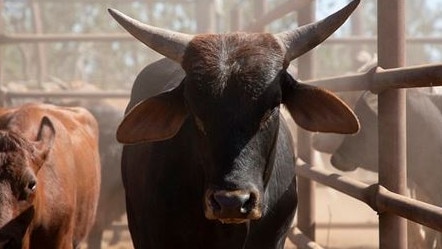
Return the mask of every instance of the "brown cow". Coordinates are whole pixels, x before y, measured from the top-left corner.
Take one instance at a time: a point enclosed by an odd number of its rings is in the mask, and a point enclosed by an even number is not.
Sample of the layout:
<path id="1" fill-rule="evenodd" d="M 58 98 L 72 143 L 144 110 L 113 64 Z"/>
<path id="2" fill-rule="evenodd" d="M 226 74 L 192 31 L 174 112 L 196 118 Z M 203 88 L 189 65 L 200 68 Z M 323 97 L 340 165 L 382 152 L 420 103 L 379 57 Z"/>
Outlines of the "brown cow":
<path id="1" fill-rule="evenodd" d="M 27 104 L 17 108 L 0 108 L 0 248 L 8 249 L 13 248 L 36 248 L 55 249 L 78 248 L 80 242 L 86 238 L 94 220 L 98 201 L 100 181 L 100 160 L 98 152 L 98 128 L 97 123 L 93 116 L 83 108 L 61 107 L 45 104 Z"/>

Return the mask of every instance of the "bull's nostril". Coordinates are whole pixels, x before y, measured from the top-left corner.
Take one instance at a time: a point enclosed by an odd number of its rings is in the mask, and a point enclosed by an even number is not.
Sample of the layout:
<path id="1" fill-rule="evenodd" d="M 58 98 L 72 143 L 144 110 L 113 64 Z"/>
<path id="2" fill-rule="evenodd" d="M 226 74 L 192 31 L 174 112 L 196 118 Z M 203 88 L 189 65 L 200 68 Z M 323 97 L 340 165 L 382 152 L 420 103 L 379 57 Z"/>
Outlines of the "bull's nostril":
<path id="1" fill-rule="evenodd" d="M 256 204 L 256 196 L 247 192 L 239 191 L 219 191 L 214 193 L 211 199 L 213 209 L 219 211 L 224 214 L 234 215 L 232 216 L 248 214 L 252 210 Z"/>
<path id="2" fill-rule="evenodd" d="M 216 199 L 214 194 L 211 194 L 209 198 L 211 207 L 213 210 L 218 211 L 222 208 L 221 207 Z"/>
<path id="3" fill-rule="evenodd" d="M 250 212 L 252 209 L 256 207 L 257 198 L 255 194 L 253 193 L 252 192 L 249 196 L 248 200 L 245 201 L 241 209 L 241 213 L 245 214 Z"/>

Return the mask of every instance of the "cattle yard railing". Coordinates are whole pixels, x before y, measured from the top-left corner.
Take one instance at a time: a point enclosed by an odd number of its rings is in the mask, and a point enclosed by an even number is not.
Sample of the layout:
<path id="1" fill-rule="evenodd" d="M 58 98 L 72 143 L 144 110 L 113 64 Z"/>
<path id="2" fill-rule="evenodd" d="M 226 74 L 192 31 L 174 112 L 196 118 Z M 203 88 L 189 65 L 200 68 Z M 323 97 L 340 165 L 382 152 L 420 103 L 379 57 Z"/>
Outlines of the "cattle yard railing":
<path id="1" fill-rule="evenodd" d="M 45 99 L 43 100 L 52 99 L 107 99 L 129 99 L 130 95 L 130 92 L 117 91 L 95 92 L 77 92 L 47 91 L 33 90 L 20 92 L 16 91 L 10 91 L 4 88 L 0 88 L 0 106 L 5 107 L 10 106 L 14 99 L 30 99 L 28 98 L 37 99 Z"/>
<path id="2" fill-rule="evenodd" d="M 415 200 L 405 196 L 406 186 L 406 143 L 405 92 L 403 88 L 437 86 L 442 86 L 442 64 L 434 64 L 412 67 L 404 67 L 404 49 L 405 45 L 404 18 L 404 0 L 390 0 L 386 1 L 378 1 L 378 66 L 366 73 L 335 77 L 326 79 L 303 81 L 309 84 L 316 85 L 334 91 L 370 90 L 378 95 L 379 143 L 379 183 L 370 185 L 314 166 L 312 159 L 311 138 L 309 133 L 298 129 L 298 156 L 304 160 L 298 160 L 295 166 L 299 179 L 298 185 L 299 189 L 298 229 L 308 238 L 314 242 L 316 224 L 314 210 L 315 181 L 335 189 L 365 203 L 379 214 L 379 249 L 402 249 L 407 248 L 407 226 L 406 219 L 416 222 L 442 232 L 442 207 Z M 312 79 L 312 53 L 298 59 L 300 78 Z M 313 21 L 313 6 L 308 12 L 298 16 L 300 23 L 307 23 Z M 317 248 L 303 241 L 302 248 Z"/>
<path id="3" fill-rule="evenodd" d="M 406 223 L 402 217 L 432 228 L 442 232 L 442 208 L 409 198 L 403 195 L 406 184 L 405 139 L 405 131 L 403 125 L 405 124 L 404 95 L 403 91 L 397 89 L 413 87 L 442 86 L 442 64 L 437 64 L 403 68 L 404 48 L 404 0 L 378 0 L 378 39 L 366 37 L 334 38 L 327 40 L 327 44 L 366 43 L 378 42 L 379 66 L 366 73 L 335 77 L 326 79 L 303 81 L 306 83 L 337 91 L 369 90 L 379 95 L 379 112 L 380 126 L 384 121 L 394 125 L 387 130 L 379 129 L 380 145 L 379 153 L 380 159 L 379 183 L 371 185 L 313 166 L 310 134 L 303 131 L 298 132 L 298 154 L 304 161 L 299 159 L 295 166 L 299 179 L 298 183 L 299 191 L 298 228 L 288 237 L 300 248 L 321 248 L 314 242 L 316 226 L 314 206 L 315 181 L 335 189 L 365 203 L 380 215 L 379 230 L 380 236 L 380 248 L 402 249 L 407 247 Z M 241 25 L 240 15 L 237 8 L 232 8 L 231 21 L 231 30 L 242 30 L 261 31 L 265 25 L 289 12 L 304 8 L 298 14 L 298 24 L 304 24 L 314 21 L 314 0 L 287 1 L 275 10 L 265 13 L 258 3 L 255 13 L 256 21 L 247 25 Z M 79 42 L 90 41 L 133 41 L 132 37 L 126 34 L 52 34 L 0 34 L 0 45 L 7 45 L 13 43 L 38 43 L 75 41 Z M 84 98 L 88 99 L 105 98 L 128 98 L 130 93 L 120 92 L 101 92 L 97 93 L 71 92 L 49 92 L 41 91 L 15 92 L 0 90 L 2 106 L 7 106 L 13 98 Z M 299 59 L 299 78 L 304 79 L 312 79 L 313 56 L 310 52 Z M 442 37 L 431 38 L 408 38 L 409 43 L 442 42 Z M 385 111 L 398 114 L 390 120 L 386 121 Z M 214 25 L 205 23 L 204 27 L 197 28 L 201 30 Z M 210 13 L 204 10 L 203 14 Z"/>

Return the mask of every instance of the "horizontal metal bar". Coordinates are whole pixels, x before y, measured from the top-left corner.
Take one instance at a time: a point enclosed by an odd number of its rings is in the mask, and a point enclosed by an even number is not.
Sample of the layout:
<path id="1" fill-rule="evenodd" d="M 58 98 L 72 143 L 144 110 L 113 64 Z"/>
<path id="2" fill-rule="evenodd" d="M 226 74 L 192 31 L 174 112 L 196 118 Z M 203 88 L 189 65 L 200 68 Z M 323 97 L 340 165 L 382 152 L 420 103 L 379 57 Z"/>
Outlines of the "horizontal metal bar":
<path id="1" fill-rule="evenodd" d="M 427 226 L 442 233 L 442 207 L 436 206 L 394 193 L 377 184 L 370 185 L 317 167 L 312 167 L 298 159 L 295 166 L 296 173 L 300 176 L 309 178 L 322 184 L 333 188 L 341 192 L 357 199 L 365 203 L 378 213 L 389 212 L 423 225 Z"/>
<path id="2" fill-rule="evenodd" d="M 28 43 L 47 42 L 74 42 L 91 41 L 102 42 L 125 41 L 137 41 L 133 37 L 126 33 L 101 33 L 89 34 L 81 33 L 75 34 L 71 33 L 51 34 L 17 34 L 0 34 L 0 44 Z M 324 44 L 350 44 L 371 43 L 375 43 L 377 39 L 376 37 L 359 37 L 336 38 L 331 37 L 324 42 Z M 257 30 L 261 27 L 273 21 L 276 17 L 276 12 L 281 11 L 281 10 L 276 9 L 270 12 L 244 29 L 244 30 L 251 31 Z M 430 43 L 435 44 L 440 43 L 442 46 L 442 37 L 409 37 L 406 41 L 413 44 Z M 290 8 L 280 8 L 283 9 L 287 9 L 286 13 L 289 13 L 304 6 L 306 2 L 293 2 L 291 1 L 282 5 L 290 5 Z"/>
<path id="3" fill-rule="evenodd" d="M 316 229 L 378 229 L 378 225 L 380 224 L 373 222 L 369 222 L 365 223 L 361 222 L 355 223 L 357 222 L 340 223 L 334 222 L 328 223 L 322 222 L 324 223 L 316 223 Z"/>
<path id="4" fill-rule="evenodd" d="M 427 64 L 417 66 L 405 67 L 390 69 L 383 69 L 379 67 L 376 67 L 365 73 L 360 73 L 342 76 L 313 80 L 304 81 L 304 83 L 313 85 L 333 91 L 352 91 L 369 90 L 375 93 L 378 93 L 390 88 L 404 88 L 421 87 L 442 86 L 442 64 Z"/>
<path id="5" fill-rule="evenodd" d="M 378 208 L 378 212 L 388 212 L 393 213 L 402 217 L 434 229 L 442 233 L 442 207 L 440 207 L 423 202 L 412 199 L 390 191 L 382 186 L 378 185 L 378 189 L 377 193 L 376 202 Z"/>
<path id="6" fill-rule="evenodd" d="M 312 0 L 308 0 L 298 1 L 289 0 L 280 5 L 264 14 L 264 15 L 247 26 L 244 30 L 251 32 L 257 31 L 261 29 L 273 21 L 280 18 L 290 13 L 297 11 L 313 1 Z"/>
<path id="7" fill-rule="evenodd" d="M 302 233 L 297 227 L 295 227 L 292 232 L 288 234 L 288 237 L 291 242 L 299 248 L 312 249 L 324 249 L 320 245 L 313 241 L 307 236 Z"/>
<path id="8" fill-rule="evenodd" d="M 1 96 L 8 98 L 50 98 L 89 98 L 130 98 L 130 93 L 121 91 L 115 92 L 76 92 L 53 92 L 37 91 L 17 92 L 13 92 L 3 91 Z"/>
<path id="9" fill-rule="evenodd" d="M 371 88 L 372 92 L 380 92 L 388 88 L 404 88 L 421 87 L 442 86 L 442 64 L 432 64 L 430 65 L 423 65 L 411 67 L 405 67 L 385 70 L 379 67 L 378 67 L 373 75 L 373 83 Z"/>
<path id="10" fill-rule="evenodd" d="M 352 44 L 369 43 L 373 43 L 374 46 L 377 41 L 377 37 L 376 37 L 351 36 L 353 37 L 347 37 L 337 38 L 331 37 L 328 39 L 324 41 L 323 45 L 330 44 L 334 44 L 332 45 L 339 44 Z M 412 44 L 418 44 L 427 43 L 434 44 L 441 43 L 442 45 L 442 37 L 408 37 L 407 39 L 406 37 L 406 42 Z"/>
<path id="11" fill-rule="evenodd" d="M 136 39 L 126 33 L 90 34 L 74 34 L 70 33 L 68 34 L 7 34 L 0 34 L 0 44 L 30 43 L 45 42 L 81 42 L 88 41 L 103 42 L 126 41 L 136 41 Z"/>
<path id="12" fill-rule="evenodd" d="M 318 167 L 312 167 L 298 159 L 296 163 L 295 170 L 297 175 L 311 179 L 316 181 L 322 184 L 333 188 L 341 192 L 359 200 L 369 205 L 372 209 L 376 210 L 375 202 L 371 199 L 373 195 L 372 190 L 368 184 L 352 179 L 348 177 L 337 174 Z"/>
<path id="13" fill-rule="evenodd" d="M 354 74 L 327 78 L 311 80 L 303 81 L 303 83 L 316 86 L 333 91 L 356 91 L 369 90 L 370 87 L 371 77 L 368 73 L 357 73 L 359 74 Z"/>

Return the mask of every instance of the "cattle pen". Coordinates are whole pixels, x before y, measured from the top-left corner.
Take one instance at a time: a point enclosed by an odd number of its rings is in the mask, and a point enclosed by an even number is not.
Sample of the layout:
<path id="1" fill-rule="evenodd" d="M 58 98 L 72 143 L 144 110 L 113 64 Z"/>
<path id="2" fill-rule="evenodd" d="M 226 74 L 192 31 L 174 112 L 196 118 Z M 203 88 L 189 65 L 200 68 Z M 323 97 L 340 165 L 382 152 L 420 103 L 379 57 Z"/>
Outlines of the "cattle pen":
<path id="1" fill-rule="evenodd" d="M 438 86 L 442 86 L 442 64 L 429 64 L 405 67 L 405 22 L 404 18 L 405 0 L 377 0 L 377 39 L 361 37 L 329 39 L 328 44 L 352 44 L 377 42 L 378 65 L 367 72 L 321 79 L 313 79 L 314 52 L 310 52 L 297 60 L 298 76 L 306 83 L 322 87 L 336 92 L 347 91 L 368 90 L 378 95 L 379 101 L 379 168 L 378 183 L 368 184 L 316 166 L 313 157 L 313 150 L 311 146 L 311 133 L 298 129 L 297 134 L 298 154 L 299 158 L 295 166 L 298 177 L 299 206 L 297 212 L 297 227 L 289 238 L 298 248 L 321 248 L 315 243 L 317 224 L 315 213 L 315 204 L 316 182 L 335 189 L 366 204 L 379 215 L 379 248 L 386 249 L 407 248 L 407 219 L 442 232 L 442 207 L 429 204 L 406 196 L 406 127 L 405 106 L 406 88 Z M 299 24 L 309 23 L 315 20 L 315 1 L 287 1 L 271 11 L 263 13 L 264 0 L 260 0 L 255 9 L 255 20 L 246 25 L 242 24 L 239 6 L 233 7 L 230 14 L 231 30 L 260 31 L 266 24 L 288 13 L 302 9 L 297 16 Z M 83 42 L 88 41 L 111 42 L 118 40 L 127 42 L 133 39 L 127 35 L 119 34 L 56 35 L 50 34 L 7 34 L 0 27 L 0 46 L 21 43 L 41 44 L 55 42 Z M 128 98 L 129 92 L 117 91 L 86 93 L 32 91 L 20 92 L 2 89 L 0 96 L 2 106 L 11 105 L 12 99 L 33 98 L 45 99 L 58 98 L 84 98 L 88 99 L 113 98 Z M 199 21 L 203 24 L 197 27 L 198 31 L 214 30 L 214 21 L 212 22 Z M 199 8 L 204 9 L 211 5 L 213 1 L 202 1 Z M 41 76 L 45 74 L 45 64 L 39 64 Z M 426 39 L 414 39 L 415 42 L 426 42 Z M 208 11 L 204 14 L 210 15 L 214 11 Z M 441 42 L 439 38 L 431 42 Z"/>

